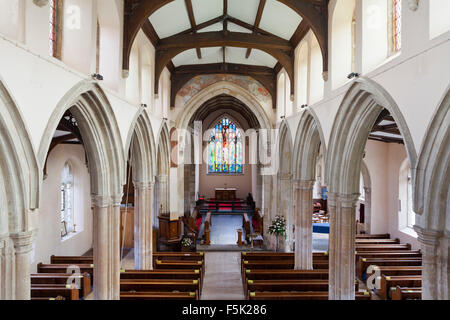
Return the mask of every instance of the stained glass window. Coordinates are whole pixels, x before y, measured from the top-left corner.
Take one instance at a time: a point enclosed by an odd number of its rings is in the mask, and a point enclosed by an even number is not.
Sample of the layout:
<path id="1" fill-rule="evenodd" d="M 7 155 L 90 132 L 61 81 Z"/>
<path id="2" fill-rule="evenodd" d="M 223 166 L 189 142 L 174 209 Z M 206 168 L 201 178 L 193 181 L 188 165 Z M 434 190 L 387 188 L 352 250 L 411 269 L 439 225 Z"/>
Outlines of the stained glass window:
<path id="1" fill-rule="evenodd" d="M 393 48 L 394 52 L 397 52 L 401 50 L 401 8 L 402 8 L 401 4 L 401 0 L 393 0 Z"/>
<path id="2" fill-rule="evenodd" d="M 220 121 L 219 121 L 211 132 L 208 148 L 208 173 L 239 174 L 243 173 L 243 152 L 242 133 L 229 118 L 224 118 Z"/>

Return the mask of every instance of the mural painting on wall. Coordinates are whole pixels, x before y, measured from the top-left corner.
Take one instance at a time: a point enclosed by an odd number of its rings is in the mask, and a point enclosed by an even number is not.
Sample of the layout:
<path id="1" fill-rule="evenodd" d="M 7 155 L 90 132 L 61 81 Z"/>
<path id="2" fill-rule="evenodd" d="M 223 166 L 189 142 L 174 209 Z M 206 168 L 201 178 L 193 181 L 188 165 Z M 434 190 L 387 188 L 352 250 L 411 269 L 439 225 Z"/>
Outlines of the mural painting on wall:
<path id="1" fill-rule="evenodd" d="M 250 92 L 253 95 L 259 100 L 263 102 L 271 102 L 271 96 L 268 90 L 262 85 L 251 77 L 247 76 L 233 75 L 219 74 L 214 75 L 205 75 L 197 76 L 190 80 L 177 94 L 182 97 L 185 103 L 186 103 L 199 92 L 205 88 L 217 82 L 222 81 L 227 81 L 235 84 Z"/>

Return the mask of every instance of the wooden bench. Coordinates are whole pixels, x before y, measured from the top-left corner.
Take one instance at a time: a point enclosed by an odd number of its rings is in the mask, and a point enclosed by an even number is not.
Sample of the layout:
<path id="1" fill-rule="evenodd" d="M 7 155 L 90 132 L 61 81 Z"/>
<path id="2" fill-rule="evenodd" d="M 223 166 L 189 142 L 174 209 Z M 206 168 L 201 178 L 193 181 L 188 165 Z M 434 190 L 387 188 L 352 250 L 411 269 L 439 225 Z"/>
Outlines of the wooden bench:
<path id="1" fill-rule="evenodd" d="M 420 300 L 422 297 L 422 292 L 421 288 L 410 288 L 397 286 L 395 290 L 395 291 L 392 292 L 392 300 Z"/>
<path id="2" fill-rule="evenodd" d="M 421 275 L 422 273 L 422 266 L 376 266 L 379 270 L 380 275 L 392 276 L 401 275 Z M 368 277 L 372 274 L 367 274 Z"/>
<path id="3" fill-rule="evenodd" d="M 388 233 L 386 234 L 358 234 L 354 237 L 357 239 L 388 239 L 390 238 L 390 234 Z"/>
<path id="4" fill-rule="evenodd" d="M 156 260 L 155 263 L 155 269 L 159 270 L 162 269 L 184 269 L 199 270 L 202 275 L 203 278 L 204 276 L 204 261 L 192 261 L 174 260 L 166 261 Z"/>
<path id="5" fill-rule="evenodd" d="M 357 251 L 355 255 L 356 259 L 355 261 L 358 261 L 360 257 L 361 258 L 404 258 L 402 257 L 409 258 L 418 258 L 422 257 L 422 255 L 420 251 L 412 251 L 402 250 L 400 251 Z"/>
<path id="6" fill-rule="evenodd" d="M 80 287 L 76 289 L 81 289 L 81 296 L 85 297 L 91 292 L 91 288 L 92 284 L 90 274 L 86 273 L 80 275 L 66 274 L 54 273 L 56 274 L 46 273 L 38 274 L 30 274 L 31 282 L 31 287 L 38 287 L 42 285 L 66 285 L 71 283 L 68 283 L 69 279 L 75 284 L 76 278 L 80 279 L 79 280 Z"/>
<path id="7" fill-rule="evenodd" d="M 79 295 L 79 290 L 74 287 L 70 288 L 66 288 L 65 286 L 55 287 L 37 286 L 35 287 L 31 287 L 31 298 L 42 298 L 51 299 L 48 297 L 55 297 L 60 296 L 67 300 L 79 300 L 80 296 Z"/>
<path id="8" fill-rule="evenodd" d="M 243 278 L 244 292 L 248 291 L 247 283 L 248 285 L 248 280 L 328 280 L 329 274 L 328 270 L 318 270 L 320 269 L 312 270 L 255 270 L 245 269 L 245 273 L 243 274 Z"/>
<path id="9" fill-rule="evenodd" d="M 422 266 L 422 258 L 360 258 L 357 263 L 356 268 L 356 275 L 362 280 L 366 279 L 364 278 L 367 269 L 370 265 L 379 266 Z"/>
<path id="10" fill-rule="evenodd" d="M 266 252 L 241 252 L 241 259 L 246 260 L 278 260 L 287 258 L 291 258 L 294 259 L 295 255 L 293 252 L 286 253 Z M 313 255 L 313 259 L 316 260 L 327 260 L 329 259 L 328 252 L 314 252 Z"/>
<path id="11" fill-rule="evenodd" d="M 153 254 L 153 258 L 154 260 L 167 261 L 177 261 L 181 260 L 192 261 L 204 261 L 204 252 L 154 252 Z"/>
<path id="12" fill-rule="evenodd" d="M 355 239 L 355 243 L 356 245 L 363 244 L 399 244 L 400 242 L 400 240 L 398 238 L 394 239 L 376 239 L 378 238 L 372 239 L 357 238 Z"/>
<path id="13" fill-rule="evenodd" d="M 323 291 L 321 292 L 249 292 L 249 300 L 328 300 L 328 291 Z M 368 290 L 364 292 L 355 292 L 355 300 L 371 300 L 371 294 Z"/>
<path id="14" fill-rule="evenodd" d="M 121 279 L 135 280 L 155 279 L 182 280 L 198 280 L 200 290 L 202 287 L 203 279 L 199 268 L 196 270 L 126 270 L 123 272 L 121 272 Z M 201 290 L 198 291 L 201 292 Z"/>
<path id="15" fill-rule="evenodd" d="M 200 292 L 200 280 L 171 280 L 149 279 L 120 279 L 120 288 L 121 292 L 163 292 L 167 291 L 192 292 Z"/>
<path id="16" fill-rule="evenodd" d="M 411 250 L 411 245 L 409 244 L 356 244 L 356 251 L 360 252 L 361 251 L 392 251 L 407 250 Z"/>
<path id="17" fill-rule="evenodd" d="M 39 263 L 37 266 L 37 273 L 58 273 L 67 274 L 69 269 L 70 268 L 74 266 L 71 264 L 47 264 Z M 79 268 L 79 272 L 82 273 L 87 273 L 89 274 L 91 278 L 91 282 L 93 283 L 94 268 L 94 264 L 78 264 L 77 267 Z M 74 273 L 76 272 L 71 272 Z"/>
<path id="18" fill-rule="evenodd" d="M 50 264 L 93 264 L 94 259 L 93 256 L 58 256 L 52 255 L 50 258 Z"/>
<path id="19" fill-rule="evenodd" d="M 381 275 L 380 289 L 377 289 L 376 292 L 382 299 L 386 300 L 392 296 L 392 292 L 390 291 L 396 290 L 396 286 L 407 287 L 417 287 L 420 289 L 422 285 L 422 276 L 391 276 Z"/>
<path id="20" fill-rule="evenodd" d="M 258 261 L 250 261 L 244 260 L 243 262 L 244 268 L 249 269 L 294 269 L 294 265 L 295 265 L 294 261 L 288 260 L 280 260 Z M 313 261 L 313 269 L 328 269 L 329 265 L 328 261 Z"/>
<path id="21" fill-rule="evenodd" d="M 120 300 L 199 300 L 199 296 L 198 292 L 133 292 L 135 293 L 127 292 L 120 292 Z"/>
<path id="22" fill-rule="evenodd" d="M 31 300 L 34 301 L 43 301 L 60 300 L 66 300 L 65 298 L 61 296 L 56 296 L 58 297 L 32 297 Z"/>

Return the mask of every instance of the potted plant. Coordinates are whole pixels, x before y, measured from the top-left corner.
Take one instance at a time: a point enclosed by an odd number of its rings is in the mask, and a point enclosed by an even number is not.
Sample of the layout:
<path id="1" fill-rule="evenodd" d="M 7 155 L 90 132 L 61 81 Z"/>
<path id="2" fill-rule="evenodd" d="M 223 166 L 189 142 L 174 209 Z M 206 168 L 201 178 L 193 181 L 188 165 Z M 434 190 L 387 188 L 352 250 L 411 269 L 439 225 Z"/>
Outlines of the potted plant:
<path id="1" fill-rule="evenodd" d="M 184 252 L 189 252 L 194 251 L 193 249 L 194 243 L 193 239 L 189 237 L 184 237 L 181 242 L 181 251 Z"/>
<path id="2" fill-rule="evenodd" d="M 279 215 L 277 215 L 270 225 L 268 230 L 269 234 L 274 235 L 275 235 L 276 239 L 276 247 L 275 251 L 278 252 L 278 248 L 279 238 L 282 237 L 286 240 L 286 221 L 284 217 Z"/>

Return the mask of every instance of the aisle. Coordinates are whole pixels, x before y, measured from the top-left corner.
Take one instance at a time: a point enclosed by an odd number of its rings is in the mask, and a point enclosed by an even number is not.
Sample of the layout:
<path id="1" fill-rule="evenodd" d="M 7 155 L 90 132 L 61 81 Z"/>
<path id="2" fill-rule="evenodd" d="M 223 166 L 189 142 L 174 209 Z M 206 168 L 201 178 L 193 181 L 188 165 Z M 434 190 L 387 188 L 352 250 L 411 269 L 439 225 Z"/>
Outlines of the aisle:
<path id="1" fill-rule="evenodd" d="M 244 297 L 242 281 L 240 270 L 240 252 L 205 252 L 205 261 L 206 269 L 203 286 L 201 297 L 201 300 L 244 300 Z"/>

